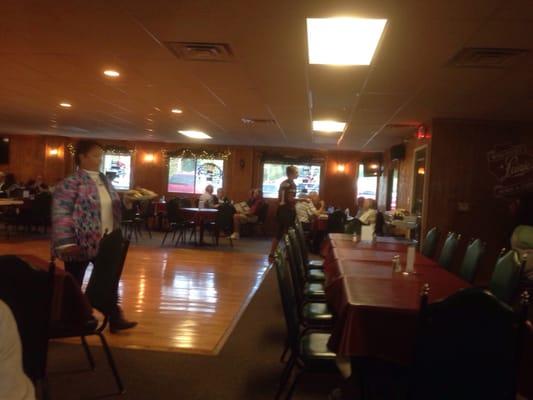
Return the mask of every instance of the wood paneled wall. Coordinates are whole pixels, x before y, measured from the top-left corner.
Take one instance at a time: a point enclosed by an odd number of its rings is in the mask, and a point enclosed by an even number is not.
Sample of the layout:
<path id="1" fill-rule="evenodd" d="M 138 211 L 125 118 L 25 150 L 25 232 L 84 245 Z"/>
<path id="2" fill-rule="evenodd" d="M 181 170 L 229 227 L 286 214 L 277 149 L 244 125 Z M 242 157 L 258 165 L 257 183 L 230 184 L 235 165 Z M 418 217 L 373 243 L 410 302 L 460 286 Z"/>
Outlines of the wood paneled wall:
<path id="1" fill-rule="evenodd" d="M 356 167 L 360 160 L 371 154 L 352 151 L 336 151 L 306 150 L 290 148 L 279 148 L 230 146 L 231 155 L 225 166 L 225 188 L 230 198 L 237 200 L 246 200 L 251 188 L 260 187 L 262 180 L 262 161 L 265 154 L 275 154 L 292 157 L 296 160 L 301 157 L 318 158 L 323 160 L 323 169 L 320 194 L 322 199 L 329 205 L 334 205 L 343 209 L 348 208 L 354 211 L 356 187 Z M 26 181 L 39 175 L 43 176 L 46 182 L 54 184 L 72 171 L 74 167 L 72 158 L 67 149 L 67 144 L 76 142 L 70 138 L 51 136 L 8 135 L 11 139 L 9 165 L 0 165 L 0 170 L 14 172 L 18 181 Z M 100 140 L 101 144 L 109 144 L 130 148 L 134 147 L 136 151 L 132 161 L 133 185 L 147 188 L 161 194 L 172 197 L 178 194 L 167 193 L 167 168 L 160 149 L 174 150 L 181 147 L 200 148 L 197 146 L 150 142 L 132 142 Z M 154 162 L 144 162 L 144 156 L 149 153 L 155 156 Z M 228 148 L 224 146 L 204 146 L 211 150 L 224 150 Z M 58 156 L 50 156 L 48 151 L 52 148 L 60 149 Z M 337 172 L 337 164 L 345 164 L 344 172 Z M 274 214 L 276 201 L 271 201 L 270 213 Z"/>
<path id="2" fill-rule="evenodd" d="M 492 193 L 497 180 L 489 171 L 487 155 L 496 145 L 522 143 L 533 147 L 533 126 L 521 124 L 471 121 L 443 120 L 434 120 L 431 156 L 431 168 L 429 180 L 427 226 L 437 226 L 443 235 L 450 230 L 463 234 L 464 240 L 459 252 L 462 257 L 468 239 L 478 237 L 487 242 L 487 253 L 484 258 L 481 274 L 481 279 L 487 279 L 492 272 L 497 254 L 502 247 L 509 247 L 510 234 L 516 223 L 509 209 L 511 198 L 498 198 Z"/>

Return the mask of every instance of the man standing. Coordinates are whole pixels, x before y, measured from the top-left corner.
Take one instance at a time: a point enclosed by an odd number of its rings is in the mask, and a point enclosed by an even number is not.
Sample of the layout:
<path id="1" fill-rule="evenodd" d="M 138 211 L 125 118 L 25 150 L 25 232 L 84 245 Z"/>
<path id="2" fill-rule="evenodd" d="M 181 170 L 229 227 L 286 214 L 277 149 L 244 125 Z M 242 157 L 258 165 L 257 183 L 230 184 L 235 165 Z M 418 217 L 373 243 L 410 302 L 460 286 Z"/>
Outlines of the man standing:
<path id="1" fill-rule="evenodd" d="M 296 214 L 295 208 L 297 188 L 294 181 L 298 176 L 298 168 L 292 165 L 286 168 L 287 179 L 283 181 L 280 185 L 278 193 L 278 201 L 279 201 L 277 213 L 277 221 L 278 225 L 276 234 L 272 242 L 271 251 L 269 255 L 269 260 L 273 260 L 275 252 L 279 242 L 283 236 L 287 232 L 289 228 L 294 226 Z"/>

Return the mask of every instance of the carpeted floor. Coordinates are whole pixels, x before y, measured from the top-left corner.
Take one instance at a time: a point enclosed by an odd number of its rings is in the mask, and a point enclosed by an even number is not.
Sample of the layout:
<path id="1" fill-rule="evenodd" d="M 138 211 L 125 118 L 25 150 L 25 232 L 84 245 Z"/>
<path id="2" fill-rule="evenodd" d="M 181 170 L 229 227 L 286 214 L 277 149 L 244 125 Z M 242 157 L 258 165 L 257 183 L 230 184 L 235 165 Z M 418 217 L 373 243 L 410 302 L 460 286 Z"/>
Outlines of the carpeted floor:
<path id="1" fill-rule="evenodd" d="M 206 356 L 124 349 L 112 349 L 127 389 L 123 396 L 107 396 L 115 391 L 114 382 L 100 347 L 92 347 L 98 365 L 95 372 L 90 371 L 81 346 L 52 343 L 49 354 L 49 373 L 52 398 L 58 400 L 108 398 L 156 400 L 160 399 L 245 400 L 273 399 L 282 367 L 279 358 L 283 346 L 285 331 L 275 272 L 271 270 L 251 302 L 219 356 Z M 328 394 L 338 383 L 337 376 L 308 375 L 298 387 L 294 399 L 326 399 Z"/>

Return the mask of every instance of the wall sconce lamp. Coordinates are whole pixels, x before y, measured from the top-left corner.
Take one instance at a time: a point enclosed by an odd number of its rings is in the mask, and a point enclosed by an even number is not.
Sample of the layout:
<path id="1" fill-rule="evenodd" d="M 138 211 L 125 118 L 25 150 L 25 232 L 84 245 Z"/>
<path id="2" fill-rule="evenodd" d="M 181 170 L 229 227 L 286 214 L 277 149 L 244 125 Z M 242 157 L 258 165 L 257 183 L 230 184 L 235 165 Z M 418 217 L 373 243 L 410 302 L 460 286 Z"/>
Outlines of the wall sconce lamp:
<path id="1" fill-rule="evenodd" d="M 50 148 L 48 152 L 48 155 L 52 157 L 56 157 L 59 156 L 59 149 L 57 148 Z"/>
<path id="2" fill-rule="evenodd" d="M 153 163 L 155 161 L 155 157 L 153 153 L 146 153 L 144 156 L 144 162 L 149 163 Z"/>
<path id="3" fill-rule="evenodd" d="M 337 165 L 337 172 L 342 173 L 345 171 L 345 164 L 340 163 L 338 164 Z"/>
<path id="4" fill-rule="evenodd" d="M 418 174 L 420 175 L 424 175 L 425 173 L 425 168 L 423 167 L 419 167 L 417 171 Z"/>

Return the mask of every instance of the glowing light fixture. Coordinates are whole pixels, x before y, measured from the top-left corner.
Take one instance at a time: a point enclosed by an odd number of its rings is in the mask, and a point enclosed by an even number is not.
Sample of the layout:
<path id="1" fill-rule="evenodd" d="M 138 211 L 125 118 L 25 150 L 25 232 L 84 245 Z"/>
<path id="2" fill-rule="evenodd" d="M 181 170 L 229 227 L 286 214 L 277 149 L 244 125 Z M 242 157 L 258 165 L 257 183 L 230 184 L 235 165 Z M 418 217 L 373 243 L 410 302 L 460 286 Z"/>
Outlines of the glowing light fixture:
<path id="1" fill-rule="evenodd" d="M 48 154 L 49 152 L 49 156 L 58 156 L 59 154 L 59 149 L 55 148 L 50 148 Z"/>
<path id="2" fill-rule="evenodd" d="M 63 102 L 59 103 L 59 106 L 65 108 L 71 108 L 72 106 L 72 104 L 67 102 Z"/>
<path id="3" fill-rule="evenodd" d="M 312 126 L 313 124 L 313 131 L 325 132 L 328 133 L 343 132 L 346 127 L 346 123 L 332 120 L 314 120 Z"/>
<path id="4" fill-rule="evenodd" d="M 119 77 L 120 75 L 120 73 L 118 71 L 114 70 L 106 70 L 103 72 L 105 76 L 113 78 Z"/>
<path id="5" fill-rule="evenodd" d="M 211 139 L 212 137 L 205 133 L 205 132 L 193 130 L 179 130 L 178 132 L 183 135 L 190 138 L 197 139 Z"/>
<path id="6" fill-rule="evenodd" d="M 172 113 L 177 114 L 182 114 L 183 112 L 182 110 L 177 108 L 173 108 L 171 111 Z"/>
<path id="7" fill-rule="evenodd" d="M 337 18 L 307 18 L 307 25 L 308 46 L 309 64 L 349 65 L 370 65 L 374 54 L 386 24 L 387 19 L 377 19 L 341 17 Z"/>
<path id="8" fill-rule="evenodd" d="M 155 157 L 153 153 L 146 153 L 144 156 L 144 161 L 147 162 L 153 162 L 155 161 Z"/>
<path id="9" fill-rule="evenodd" d="M 425 168 L 423 167 L 419 167 L 417 171 L 418 174 L 420 175 L 424 175 L 425 173 Z"/>
<path id="10" fill-rule="evenodd" d="M 371 164 L 370 167 L 372 169 L 378 169 L 378 165 L 376 164 Z"/>
<path id="11" fill-rule="evenodd" d="M 337 167 L 337 172 L 341 173 L 345 171 L 345 164 L 338 164 Z"/>

